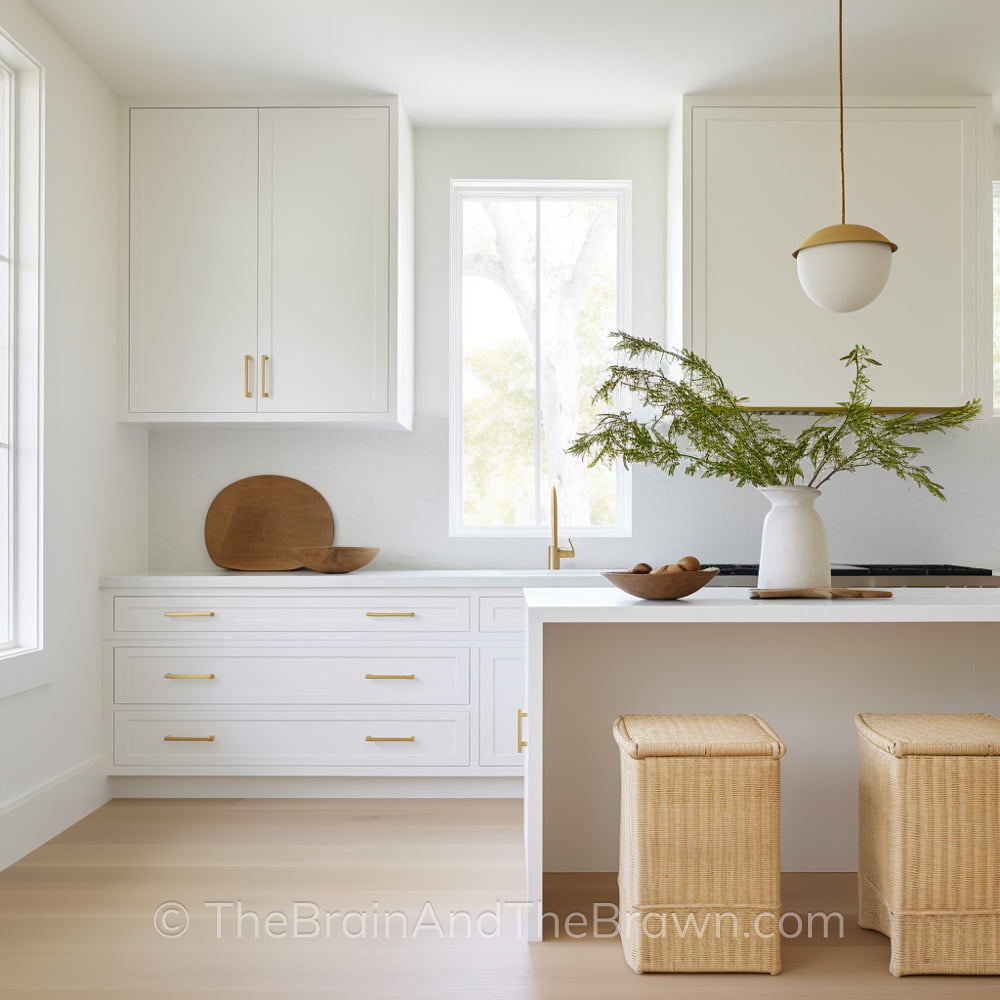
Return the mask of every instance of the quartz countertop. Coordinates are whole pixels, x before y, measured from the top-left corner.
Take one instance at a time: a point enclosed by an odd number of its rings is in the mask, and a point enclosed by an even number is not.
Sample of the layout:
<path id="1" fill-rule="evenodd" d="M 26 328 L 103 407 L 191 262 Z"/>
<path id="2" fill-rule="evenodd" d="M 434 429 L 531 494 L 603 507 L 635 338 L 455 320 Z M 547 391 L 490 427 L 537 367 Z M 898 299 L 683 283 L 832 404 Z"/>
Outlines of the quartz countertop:
<path id="1" fill-rule="evenodd" d="M 199 572 L 181 573 L 153 573 L 106 576 L 98 581 L 102 589 L 190 589 L 209 588 L 260 589 L 305 588 L 309 589 L 416 588 L 503 588 L 520 589 L 526 587 L 560 588 L 564 587 L 613 589 L 601 575 L 601 570 L 573 569 L 550 570 L 544 569 L 483 569 L 377 570 L 363 569 L 345 574 L 324 574 L 304 569 L 284 572 L 255 572 L 220 569 Z"/>
<path id="2" fill-rule="evenodd" d="M 524 590 L 529 622 L 643 622 L 658 623 L 681 622 L 775 623 L 786 622 L 910 622 L 929 621 L 946 622 L 1000 621 L 1000 590 L 993 588 L 901 588 L 892 590 L 892 598 L 838 599 L 807 598 L 785 599 L 751 599 L 745 587 L 707 587 L 683 599 L 664 601 L 648 601 L 633 597 L 615 588 L 596 589 L 535 587 L 530 586 Z"/>

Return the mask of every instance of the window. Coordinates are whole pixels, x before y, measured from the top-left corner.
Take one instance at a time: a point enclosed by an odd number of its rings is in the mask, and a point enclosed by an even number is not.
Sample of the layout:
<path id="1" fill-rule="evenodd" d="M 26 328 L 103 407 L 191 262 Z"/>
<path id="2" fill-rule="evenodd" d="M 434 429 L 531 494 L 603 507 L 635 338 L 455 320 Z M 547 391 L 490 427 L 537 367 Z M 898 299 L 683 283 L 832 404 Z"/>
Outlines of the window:
<path id="1" fill-rule="evenodd" d="M 628 304 L 630 186 L 628 182 L 542 182 L 452 181 L 452 372 L 450 529 L 453 535 L 544 535 L 549 529 L 551 486 L 559 488 L 560 531 L 583 535 L 622 535 L 630 530 L 629 478 L 622 468 L 590 467 L 564 451 L 580 431 L 593 425 L 596 411 L 592 398 L 613 359 L 611 332 L 629 327 Z"/>
<path id="2" fill-rule="evenodd" d="M 39 552 L 40 312 L 41 152 L 41 69 L 7 37 L 0 33 L 0 657 L 35 649 L 40 645 Z M 0 695 L 33 686 L 33 681 L 18 682 L 13 671 L 0 669 Z"/>

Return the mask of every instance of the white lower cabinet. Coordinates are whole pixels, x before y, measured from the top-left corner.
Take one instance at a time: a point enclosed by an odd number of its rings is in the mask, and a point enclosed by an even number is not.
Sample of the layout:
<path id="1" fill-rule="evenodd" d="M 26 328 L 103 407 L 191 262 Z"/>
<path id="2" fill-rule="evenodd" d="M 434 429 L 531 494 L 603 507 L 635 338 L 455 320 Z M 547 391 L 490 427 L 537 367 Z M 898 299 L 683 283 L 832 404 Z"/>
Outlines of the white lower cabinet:
<path id="1" fill-rule="evenodd" d="M 492 766 L 518 766 L 523 758 L 521 746 L 522 727 L 519 723 L 519 714 L 524 708 L 525 665 L 523 649 L 518 646 L 491 646 L 480 649 L 480 688 L 483 713 L 481 718 L 479 756 L 480 764 Z"/>
<path id="2" fill-rule="evenodd" d="M 168 775 L 519 776 L 523 770 L 523 756 L 518 749 L 518 711 L 524 704 L 523 601 L 519 593 L 423 589 L 257 588 L 245 585 L 238 588 L 106 591 L 105 598 L 109 774 Z"/>

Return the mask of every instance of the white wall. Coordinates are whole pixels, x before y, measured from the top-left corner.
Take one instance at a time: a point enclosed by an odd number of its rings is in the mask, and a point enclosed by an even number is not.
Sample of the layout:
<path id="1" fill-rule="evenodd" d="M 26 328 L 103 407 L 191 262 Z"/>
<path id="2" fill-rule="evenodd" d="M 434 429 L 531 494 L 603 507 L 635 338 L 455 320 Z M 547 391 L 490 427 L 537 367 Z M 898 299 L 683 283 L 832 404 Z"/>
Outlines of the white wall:
<path id="1" fill-rule="evenodd" d="M 665 289 L 666 134 L 662 131 L 442 130 L 417 130 L 417 383 L 415 431 L 411 434 L 334 431 L 172 429 L 150 432 L 150 565 L 152 569 L 184 571 L 212 568 L 201 537 L 205 511 L 217 491 L 231 481 L 251 474 L 276 473 L 304 479 L 322 492 L 335 510 L 338 543 L 381 545 L 382 551 L 372 568 L 527 568 L 544 566 L 545 541 L 447 538 L 448 275 L 448 180 L 461 177 L 632 177 L 634 184 L 634 331 L 656 337 L 663 334 Z M 1000 424 L 990 419 L 971 431 L 927 441 L 926 459 L 951 499 L 944 504 L 885 473 L 869 470 L 829 482 L 818 505 L 828 525 L 832 560 L 957 562 L 1000 567 L 1000 531 L 995 524 L 994 501 L 1000 481 Z M 623 567 L 640 559 L 664 563 L 689 552 L 711 561 L 755 561 L 766 503 L 753 489 L 738 489 L 726 482 L 677 477 L 639 468 L 634 473 L 634 537 L 581 541 L 573 568 Z"/>
<path id="2" fill-rule="evenodd" d="M 0 25 L 43 65 L 45 93 L 44 264 L 44 650 L 18 659 L 52 678 L 48 684 L 0 700 L 0 868 L 105 801 L 107 788 L 100 760 L 101 651 L 97 579 L 102 572 L 144 568 L 146 537 L 145 431 L 116 424 L 118 213 L 117 104 L 109 90 L 22 0 L 0 0 Z"/>

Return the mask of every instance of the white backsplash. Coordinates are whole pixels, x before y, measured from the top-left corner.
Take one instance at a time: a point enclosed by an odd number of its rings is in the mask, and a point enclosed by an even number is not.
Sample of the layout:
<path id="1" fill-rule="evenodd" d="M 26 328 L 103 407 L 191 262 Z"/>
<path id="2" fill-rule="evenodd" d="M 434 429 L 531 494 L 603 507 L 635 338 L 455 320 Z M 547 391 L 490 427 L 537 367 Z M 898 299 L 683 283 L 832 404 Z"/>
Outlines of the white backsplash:
<path id="1" fill-rule="evenodd" d="M 333 508 L 338 544 L 382 547 L 372 569 L 465 568 L 537 568 L 545 565 L 547 539 L 537 538 L 511 540 L 447 537 L 447 423 L 445 418 L 419 418 L 413 433 L 273 430 L 169 430 L 150 433 L 150 569 L 166 571 L 193 571 L 212 568 L 203 541 L 204 516 L 215 493 L 230 482 L 248 475 L 272 473 L 303 479 L 321 492 Z M 840 475 L 827 484 L 817 505 L 827 526 L 831 559 L 836 562 L 949 562 L 1000 568 L 1000 534 L 995 499 L 1000 493 L 1000 425 L 988 419 L 969 431 L 933 437 L 924 455 L 950 499 L 944 503 L 878 469 Z M 566 568 L 616 568 L 639 561 L 668 562 L 691 552 L 704 560 L 756 562 L 766 501 L 751 488 L 739 488 L 723 481 L 665 475 L 655 470 L 636 468 L 633 479 L 634 513 L 633 537 L 618 539 L 577 539 L 577 556 Z"/>

